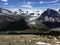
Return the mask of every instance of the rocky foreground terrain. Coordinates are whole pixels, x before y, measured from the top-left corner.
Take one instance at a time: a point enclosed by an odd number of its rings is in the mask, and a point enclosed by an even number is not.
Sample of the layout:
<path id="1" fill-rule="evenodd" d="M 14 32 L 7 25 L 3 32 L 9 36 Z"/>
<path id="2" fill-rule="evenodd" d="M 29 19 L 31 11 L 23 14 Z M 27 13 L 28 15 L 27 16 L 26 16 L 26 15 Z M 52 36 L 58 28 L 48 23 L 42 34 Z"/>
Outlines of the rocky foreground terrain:
<path id="1" fill-rule="evenodd" d="M 48 35 L 41 35 L 37 34 L 39 35 L 33 34 L 22 34 L 18 35 L 0 35 L 0 45 L 60 45 L 60 36 Z"/>
<path id="2" fill-rule="evenodd" d="M 1 31 L 0 34 L 0 45 L 60 45 L 60 32 L 52 32 L 45 34 L 47 33 L 42 34 L 44 33 L 39 33 L 39 30 L 35 30 L 31 29 L 31 30 L 18 31 L 5 31 L 7 32 Z M 25 32 L 25 34 L 21 34 L 24 33 Z M 16 32 L 17 32 L 17 33 L 16 34 Z M 36 32 L 37 32 L 37 33 L 36 34 Z M 28 35 L 28 33 L 29 33 L 29 34 Z"/>

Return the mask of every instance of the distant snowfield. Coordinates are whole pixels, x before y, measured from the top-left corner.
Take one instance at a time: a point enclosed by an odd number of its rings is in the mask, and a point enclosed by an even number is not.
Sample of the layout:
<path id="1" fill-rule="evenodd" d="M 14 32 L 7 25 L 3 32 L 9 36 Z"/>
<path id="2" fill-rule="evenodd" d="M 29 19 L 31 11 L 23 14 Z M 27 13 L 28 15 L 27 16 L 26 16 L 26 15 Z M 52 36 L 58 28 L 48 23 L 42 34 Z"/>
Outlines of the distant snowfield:
<path id="1" fill-rule="evenodd" d="M 39 11 L 39 14 L 41 14 L 46 10 L 42 10 L 34 9 L 20 9 L 25 12 L 28 11 L 29 13 L 33 13 Z M 8 9 L 12 11 L 12 12 L 17 11 L 19 13 L 17 10 L 21 8 L 10 8 L 12 9 Z"/>
<path id="2" fill-rule="evenodd" d="M 37 13 L 39 11 L 39 14 L 42 14 L 45 10 L 24 10 L 24 12 L 27 11 L 30 13 Z"/>
<path id="3" fill-rule="evenodd" d="M 20 9 L 21 9 L 25 14 L 27 10 L 28 12 L 29 13 L 39 13 L 40 15 L 46 10 L 48 9 L 38 9 L 32 8 L 34 9 L 26 8 L 9 8 L 8 10 L 12 11 L 14 14 L 14 11 L 17 11 L 17 14 L 19 14 L 21 13 L 17 10 Z M 58 8 L 59 9 L 53 9 L 57 11 L 60 9 Z M 38 12 L 38 11 L 39 11 L 40 12 Z"/>

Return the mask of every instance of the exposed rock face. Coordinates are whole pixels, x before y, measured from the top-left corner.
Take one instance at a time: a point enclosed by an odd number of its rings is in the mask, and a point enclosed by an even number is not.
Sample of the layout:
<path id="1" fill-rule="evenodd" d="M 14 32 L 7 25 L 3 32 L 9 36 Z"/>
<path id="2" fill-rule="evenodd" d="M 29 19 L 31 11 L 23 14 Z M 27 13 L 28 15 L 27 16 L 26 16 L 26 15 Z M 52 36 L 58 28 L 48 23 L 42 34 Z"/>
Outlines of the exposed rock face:
<path id="1" fill-rule="evenodd" d="M 44 11 L 38 19 L 38 20 L 42 20 L 42 24 L 43 24 L 47 27 L 51 29 L 51 28 L 55 28 L 60 27 L 60 16 L 58 12 L 54 10 L 50 9 L 46 9 L 48 10 Z"/>
<path id="2" fill-rule="evenodd" d="M 33 28 L 42 28 L 40 27 L 44 28 L 48 28 L 48 29 L 60 27 L 60 16 L 58 12 L 54 10 L 50 9 L 48 9 L 41 14 L 41 16 L 33 20 L 32 19 L 30 23 L 29 20 L 30 16 L 20 15 L 14 15 L 11 11 L 4 9 L 0 8 L 0 30 L 19 30 L 24 29 L 24 30 L 32 27 Z M 3 11 L 2 12 L 2 10 L 3 10 Z M 6 14 L 6 12 L 7 12 L 7 13 Z M 26 22 L 26 20 L 27 20 L 27 21 Z M 29 24 L 29 25 L 28 26 L 28 24 Z"/>
<path id="3" fill-rule="evenodd" d="M 60 8 L 58 11 L 59 15 L 60 13 Z"/>
<path id="4" fill-rule="evenodd" d="M 60 16 L 58 12 L 52 9 L 48 9 L 42 13 L 41 16 L 35 19 L 30 21 L 30 23 L 28 20 L 29 25 L 27 25 L 33 28 L 38 28 L 36 29 L 41 28 L 43 28 L 48 29 L 60 27 Z"/>
<path id="5" fill-rule="evenodd" d="M 0 9 L 0 13 L 8 15 L 13 15 L 13 13 L 9 10 L 1 8 Z"/>
<path id="6" fill-rule="evenodd" d="M 44 11 L 38 19 L 44 19 L 45 16 L 51 17 L 55 17 L 59 15 L 60 14 L 56 11 L 52 9 L 46 9 L 48 10 Z"/>
<path id="7" fill-rule="evenodd" d="M 19 15 L 14 15 L 11 11 L 4 9 L 0 8 L 0 30 L 14 30 L 27 29 L 28 28 L 27 23 L 24 19 L 25 18 L 23 18 Z M 2 10 L 3 10 L 3 11 L 2 12 Z M 6 14 L 6 12 L 7 12 L 7 13 Z"/>
<path id="8" fill-rule="evenodd" d="M 20 19 L 20 20 L 12 22 L 8 22 L 10 23 L 3 29 L 8 30 L 24 30 L 30 28 L 27 26 L 27 22 L 23 19 Z"/>

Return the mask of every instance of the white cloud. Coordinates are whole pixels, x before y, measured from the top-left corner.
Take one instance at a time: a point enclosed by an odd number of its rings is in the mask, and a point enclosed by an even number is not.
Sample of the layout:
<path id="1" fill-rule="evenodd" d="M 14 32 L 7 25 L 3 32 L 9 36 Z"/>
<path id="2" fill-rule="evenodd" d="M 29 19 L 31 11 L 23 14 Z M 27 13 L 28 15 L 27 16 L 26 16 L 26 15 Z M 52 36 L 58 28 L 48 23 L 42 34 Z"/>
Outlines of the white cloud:
<path id="1" fill-rule="evenodd" d="M 40 4 L 43 4 L 44 2 L 45 1 L 40 1 Z"/>
<path id="2" fill-rule="evenodd" d="M 49 2 L 44 2 L 47 3 L 55 3 L 59 1 L 60 0 L 56 0 Z"/>
<path id="3" fill-rule="evenodd" d="M 54 5 L 60 5 L 60 3 L 54 3 L 56 4 L 51 4 Z"/>
<path id="4" fill-rule="evenodd" d="M 37 2 L 27 2 L 27 4 L 35 4 Z"/>
<path id="5" fill-rule="evenodd" d="M 25 2 L 25 1 L 21 4 L 27 4 L 32 5 L 30 4 L 35 4 L 37 2 Z"/>
<path id="6" fill-rule="evenodd" d="M 8 5 L 8 0 L 0 0 L 5 3 L 2 4 L 7 5 Z"/>
<path id="7" fill-rule="evenodd" d="M 51 4 L 47 4 L 52 8 L 52 5 L 55 9 L 57 6 L 57 9 L 60 5 L 60 3 L 55 3 Z"/>
<path id="8" fill-rule="evenodd" d="M 27 4 L 33 4 L 31 2 L 27 2 Z"/>
<path id="9" fill-rule="evenodd" d="M 59 0 L 56 0 L 48 2 L 40 1 L 40 4 L 44 4 L 53 3 L 59 2 Z"/>
<path id="10" fill-rule="evenodd" d="M 7 2 L 8 2 L 8 0 L 2 0 L 0 1 Z"/>
<path id="11" fill-rule="evenodd" d="M 23 5 L 20 7 L 31 8 L 33 7 L 30 5 Z"/>
<path id="12" fill-rule="evenodd" d="M 32 4 L 36 3 L 34 2 L 24 2 L 20 7 L 28 8 L 32 8 Z"/>
<path id="13" fill-rule="evenodd" d="M 4 3 L 4 5 L 8 5 L 8 3 Z"/>

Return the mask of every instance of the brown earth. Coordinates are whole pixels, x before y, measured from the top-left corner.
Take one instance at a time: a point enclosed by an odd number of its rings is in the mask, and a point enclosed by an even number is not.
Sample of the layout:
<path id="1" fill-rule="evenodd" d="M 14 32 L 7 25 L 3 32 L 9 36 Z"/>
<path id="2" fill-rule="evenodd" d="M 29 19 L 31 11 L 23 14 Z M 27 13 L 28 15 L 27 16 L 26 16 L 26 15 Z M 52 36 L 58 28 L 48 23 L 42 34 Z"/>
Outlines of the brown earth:
<path id="1" fill-rule="evenodd" d="M 30 34 L 23 34 L 19 35 L 0 35 L 0 45 L 49 45 L 48 44 L 40 44 L 41 43 L 37 44 L 37 42 L 40 42 L 49 43 L 49 44 L 50 45 L 60 45 L 60 41 L 59 43 L 60 39 L 60 36 L 57 37 L 49 35 L 50 36 L 45 35 L 47 36 L 42 35 L 38 35 Z"/>

